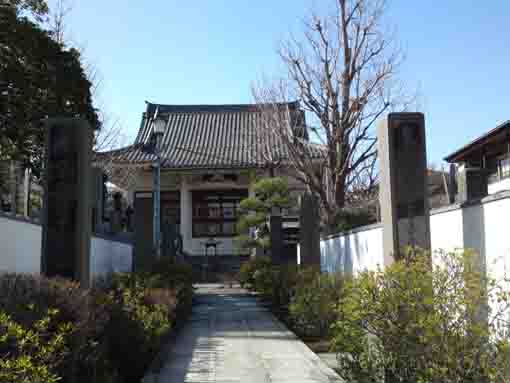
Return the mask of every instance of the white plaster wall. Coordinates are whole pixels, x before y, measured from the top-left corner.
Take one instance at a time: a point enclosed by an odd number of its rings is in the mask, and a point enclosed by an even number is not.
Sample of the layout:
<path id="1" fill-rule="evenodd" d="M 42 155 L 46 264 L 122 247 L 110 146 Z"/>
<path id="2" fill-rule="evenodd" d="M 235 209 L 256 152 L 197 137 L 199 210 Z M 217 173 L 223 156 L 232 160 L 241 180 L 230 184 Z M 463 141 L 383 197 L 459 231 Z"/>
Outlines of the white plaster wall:
<path id="1" fill-rule="evenodd" d="M 6 218 L 0 216 L 0 272 L 32 273 L 39 274 L 40 272 L 41 239 L 42 231 L 41 226 L 29 223 Z"/>
<path id="2" fill-rule="evenodd" d="M 463 247 L 463 231 L 462 226 L 463 218 L 461 209 L 457 209 L 431 215 L 430 218 L 431 246 L 433 252 L 439 250 L 451 251 Z"/>
<path id="3" fill-rule="evenodd" d="M 510 191 L 510 178 L 506 178 L 496 183 L 490 184 L 488 186 L 488 193 L 490 194 L 494 194 L 505 190 Z"/>
<path id="4" fill-rule="evenodd" d="M 320 244 L 321 252 L 321 270 L 327 272 L 332 272 L 341 271 L 351 273 L 356 273 L 365 270 L 375 270 L 383 265 L 382 236 L 382 227 L 372 227 L 367 230 L 361 230 L 349 234 L 322 240 Z"/>
<path id="5" fill-rule="evenodd" d="M 7 218 L 0 216 L 0 272 L 33 273 L 40 274 L 42 226 Z M 90 265 L 92 278 L 112 272 L 127 272 L 131 271 L 132 256 L 132 245 L 96 237 L 91 237 Z"/>
<path id="6" fill-rule="evenodd" d="M 484 210 L 485 226 L 485 256 L 488 266 L 488 270 L 492 272 L 495 277 L 503 278 L 504 277 L 510 278 L 510 233 L 509 229 L 510 225 L 510 199 L 502 199 L 497 201 L 489 202 L 483 206 Z"/>
<path id="7" fill-rule="evenodd" d="M 485 260 L 488 270 L 493 277 L 500 279 L 510 276 L 510 232 L 508 228 L 510 224 L 510 197 L 477 204 L 458 209 L 435 212 L 430 216 L 431 246 L 433 253 L 440 250 L 449 251 L 466 248 L 474 250 Z M 323 271 L 351 271 L 355 272 L 365 269 L 373 270 L 379 265 L 383 265 L 382 258 L 382 227 L 368 227 L 368 230 L 360 229 L 356 232 L 339 236 L 321 241 L 321 263 Z"/>
<path id="8" fill-rule="evenodd" d="M 510 199 L 507 198 L 487 203 L 483 205 L 484 227 L 484 233 L 485 259 L 489 276 L 495 279 L 510 292 L 510 233 L 509 229 L 510 223 Z M 491 300 L 492 315 L 502 310 L 503 303 L 498 303 L 494 295 Z M 508 321 L 510 318 L 510 310 L 507 310 L 506 315 Z"/>
<path id="9" fill-rule="evenodd" d="M 90 268 L 91 278 L 100 277 L 115 272 L 130 272 L 132 268 L 132 245 L 124 243 L 106 240 L 102 238 L 92 237 L 91 241 L 90 264 Z"/>

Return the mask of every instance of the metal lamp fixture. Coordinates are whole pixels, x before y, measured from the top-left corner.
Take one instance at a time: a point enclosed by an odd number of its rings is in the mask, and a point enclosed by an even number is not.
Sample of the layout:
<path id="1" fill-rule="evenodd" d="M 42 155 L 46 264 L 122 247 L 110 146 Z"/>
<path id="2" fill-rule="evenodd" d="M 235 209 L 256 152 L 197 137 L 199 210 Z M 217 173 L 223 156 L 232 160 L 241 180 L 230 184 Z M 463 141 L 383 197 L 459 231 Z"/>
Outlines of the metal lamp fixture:
<path id="1" fill-rule="evenodd" d="M 158 115 L 159 108 L 157 109 L 152 119 L 154 140 L 154 153 L 156 157 L 153 167 L 154 173 L 154 182 L 153 191 L 154 189 L 153 208 L 154 212 L 153 217 L 153 245 L 156 257 L 161 257 L 161 238 L 160 215 L 160 195 L 161 161 L 160 140 L 164 133 L 166 126 L 166 120 Z"/>
<path id="2" fill-rule="evenodd" d="M 164 133 L 166 126 L 167 121 L 163 118 L 157 116 L 157 112 L 153 120 L 153 134 L 157 136 L 162 136 Z"/>

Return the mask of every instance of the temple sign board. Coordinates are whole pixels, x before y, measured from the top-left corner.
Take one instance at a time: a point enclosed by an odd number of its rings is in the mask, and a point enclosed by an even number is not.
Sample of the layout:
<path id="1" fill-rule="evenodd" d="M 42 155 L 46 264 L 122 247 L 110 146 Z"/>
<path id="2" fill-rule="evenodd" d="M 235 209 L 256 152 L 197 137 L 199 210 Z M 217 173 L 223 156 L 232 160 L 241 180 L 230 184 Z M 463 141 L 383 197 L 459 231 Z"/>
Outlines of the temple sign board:
<path id="1" fill-rule="evenodd" d="M 383 228 L 383 241 L 384 261 L 385 265 L 391 264 L 400 251 L 407 246 L 430 249 L 430 231 L 427 177 L 426 143 L 424 115 L 420 113 L 390 113 L 385 120 L 381 121 L 377 129 L 379 158 L 380 164 L 380 193 L 381 217 Z"/>

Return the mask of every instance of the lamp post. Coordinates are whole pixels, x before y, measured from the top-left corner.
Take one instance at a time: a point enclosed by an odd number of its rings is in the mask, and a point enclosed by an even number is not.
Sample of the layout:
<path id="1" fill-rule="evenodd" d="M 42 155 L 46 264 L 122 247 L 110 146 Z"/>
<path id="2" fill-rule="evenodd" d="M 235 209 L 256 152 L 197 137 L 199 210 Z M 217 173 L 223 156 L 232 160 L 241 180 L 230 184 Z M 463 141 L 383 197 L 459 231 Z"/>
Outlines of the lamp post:
<path id="1" fill-rule="evenodd" d="M 160 142 L 165 130 L 166 122 L 162 117 L 158 117 L 158 110 L 156 110 L 153 120 L 153 137 L 154 153 L 156 157 L 153 167 L 153 248 L 157 258 L 161 257 L 161 251 L 160 206 L 160 189 L 161 167 L 161 159 Z"/>

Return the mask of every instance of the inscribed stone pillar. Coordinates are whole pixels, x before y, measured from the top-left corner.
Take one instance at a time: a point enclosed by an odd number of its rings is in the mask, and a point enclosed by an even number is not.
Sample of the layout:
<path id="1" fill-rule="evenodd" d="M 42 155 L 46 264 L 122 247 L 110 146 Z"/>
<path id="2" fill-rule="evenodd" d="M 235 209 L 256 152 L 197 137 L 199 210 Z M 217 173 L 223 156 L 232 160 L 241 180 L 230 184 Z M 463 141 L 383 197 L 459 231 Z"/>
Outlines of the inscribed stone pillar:
<path id="1" fill-rule="evenodd" d="M 78 118 L 56 118 L 46 120 L 47 133 L 43 214 L 43 223 L 41 272 L 49 276 L 59 276 L 79 281 L 82 287 L 88 287 L 90 283 L 90 252 L 91 218 L 90 194 L 92 129 L 86 121 Z"/>
<path id="2" fill-rule="evenodd" d="M 457 169 L 455 164 L 450 164 L 449 173 L 448 188 L 448 192 L 449 204 L 454 204 L 457 198 Z"/>
<path id="3" fill-rule="evenodd" d="M 26 168 L 24 172 L 23 193 L 23 214 L 25 217 L 29 217 L 30 215 L 31 201 L 31 173 L 30 169 Z"/>
<path id="4" fill-rule="evenodd" d="M 283 225 L 281 212 L 272 212 L 270 216 L 270 233 L 271 255 L 272 263 L 279 264 L 282 262 L 283 256 Z"/>
<path id="5" fill-rule="evenodd" d="M 488 195 L 488 175 L 486 170 L 482 168 L 470 167 L 467 163 L 459 167 L 457 177 L 459 183 L 458 202 L 462 203 L 476 199 L 482 198 Z"/>
<path id="6" fill-rule="evenodd" d="M 103 170 L 97 167 L 94 167 L 90 169 L 92 173 L 90 202 L 92 207 L 92 229 L 93 233 L 102 231 L 103 217 L 103 202 L 104 192 L 103 194 L 104 186 L 104 174 Z"/>
<path id="7" fill-rule="evenodd" d="M 19 213 L 18 204 L 19 185 L 20 181 L 19 172 L 21 164 L 17 161 L 10 161 L 9 168 L 9 191 L 10 195 L 11 213 L 15 214 L 15 215 Z"/>
<path id="8" fill-rule="evenodd" d="M 380 193 L 381 216 L 383 228 L 383 243 L 384 265 L 391 264 L 402 248 L 409 246 L 430 249 L 430 232 L 427 177 L 426 142 L 424 116 L 420 113 L 390 113 L 386 120 L 381 121 L 377 130 L 380 167 Z"/>
<path id="9" fill-rule="evenodd" d="M 320 222 L 318 201 L 316 197 L 309 193 L 305 193 L 302 198 L 301 204 L 300 221 L 300 263 L 304 265 L 316 265 L 320 266 Z"/>

